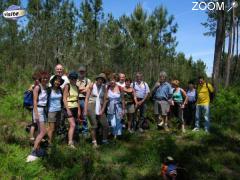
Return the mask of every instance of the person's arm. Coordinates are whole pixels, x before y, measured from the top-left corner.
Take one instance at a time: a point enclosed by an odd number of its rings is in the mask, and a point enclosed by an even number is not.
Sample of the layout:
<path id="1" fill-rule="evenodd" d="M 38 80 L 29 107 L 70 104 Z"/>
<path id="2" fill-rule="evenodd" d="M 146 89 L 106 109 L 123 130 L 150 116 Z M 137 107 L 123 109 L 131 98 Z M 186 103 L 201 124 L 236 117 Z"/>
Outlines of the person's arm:
<path id="1" fill-rule="evenodd" d="M 149 97 L 150 91 L 149 87 L 147 83 L 145 83 L 146 89 L 146 95 L 145 96 L 141 102 L 141 104 L 145 102 L 148 97 Z"/>
<path id="2" fill-rule="evenodd" d="M 104 98 L 103 105 L 100 112 L 100 115 L 104 114 L 105 109 L 108 102 L 108 95 L 107 88 L 104 95 Z"/>
<path id="3" fill-rule="evenodd" d="M 124 94 L 123 90 L 120 90 L 121 95 L 121 99 L 122 103 L 123 113 L 125 113 L 125 101 Z"/>
<path id="4" fill-rule="evenodd" d="M 78 105 L 77 109 L 78 107 L 78 119 L 80 123 L 82 122 L 81 117 L 81 112 L 80 103 L 78 101 L 77 105 Z"/>
<path id="5" fill-rule="evenodd" d="M 136 106 L 138 102 L 137 99 L 135 90 L 132 88 L 133 95 L 135 104 Z"/>
<path id="6" fill-rule="evenodd" d="M 173 106 L 174 104 L 174 102 L 172 98 L 173 94 L 173 91 L 171 85 L 168 85 L 168 100 L 169 104 Z"/>
<path id="7" fill-rule="evenodd" d="M 93 86 L 92 82 L 89 86 L 88 90 L 87 91 L 86 98 L 85 96 L 84 110 L 84 115 L 87 115 L 88 109 L 88 104 L 90 95 L 92 91 Z"/>
<path id="8" fill-rule="evenodd" d="M 214 91 L 214 90 L 213 86 L 209 83 L 207 85 L 210 92 L 213 93 Z"/>
<path id="9" fill-rule="evenodd" d="M 185 106 L 188 102 L 188 97 L 186 93 L 183 89 L 180 89 L 181 92 L 184 98 L 185 98 L 182 108 L 186 107 Z"/>
<path id="10" fill-rule="evenodd" d="M 64 86 L 63 99 L 64 105 L 66 109 L 68 116 L 72 116 L 72 114 L 69 108 L 68 109 L 68 104 L 67 99 L 69 95 L 69 84 L 67 84 Z"/>
<path id="11" fill-rule="evenodd" d="M 35 119 L 38 123 L 39 119 L 39 115 L 37 107 L 38 101 L 39 92 L 40 88 L 39 86 L 35 86 L 34 90 L 33 91 L 33 110 L 35 115 Z"/>

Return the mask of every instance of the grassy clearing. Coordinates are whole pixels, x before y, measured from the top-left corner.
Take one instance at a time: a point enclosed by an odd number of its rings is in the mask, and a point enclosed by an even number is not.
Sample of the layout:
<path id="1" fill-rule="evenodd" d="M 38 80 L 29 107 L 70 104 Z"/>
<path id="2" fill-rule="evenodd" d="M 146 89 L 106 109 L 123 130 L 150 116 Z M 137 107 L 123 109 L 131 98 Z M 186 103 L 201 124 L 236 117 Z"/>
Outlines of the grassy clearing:
<path id="1" fill-rule="evenodd" d="M 167 133 L 156 129 L 154 125 L 151 125 L 151 129 L 142 134 L 138 133 L 132 134 L 125 133 L 122 140 L 112 141 L 111 144 L 103 146 L 96 150 L 92 149 L 89 139 L 80 138 L 77 150 L 71 150 L 62 142 L 60 138 L 56 138 L 56 143 L 49 151 L 49 156 L 32 163 L 25 163 L 25 159 L 31 150 L 28 140 L 28 135 L 25 131 L 25 127 L 30 118 L 28 113 L 23 113 L 21 107 L 21 98 L 19 98 L 20 93 L 12 96 L 7 95 L 0 99 L 0 106 L 1 110 L 0 115 L 0 179 L 100 179 L 161 179 L 159 175 L 162 163 L 164 158 L 169 155 L 175 158 L 179 165 L 184 168 L 189 179 L 239 179 L 240 175 L 240 145 L 239 120 L 236 114 L 234 114 L 235 119 L 226 124 L 226 117 L 218 115 L 221 113 L 227 113 L 222 107 L 217 99 L 214 105 L 213 118 L 213 123 L 210 135 L 202 131 L 195 133 L 189 129 L 184 135 L 175 128 L 175 123 L 171 132 Z M 220 121 L 214 117 L 216 113 Z"/>

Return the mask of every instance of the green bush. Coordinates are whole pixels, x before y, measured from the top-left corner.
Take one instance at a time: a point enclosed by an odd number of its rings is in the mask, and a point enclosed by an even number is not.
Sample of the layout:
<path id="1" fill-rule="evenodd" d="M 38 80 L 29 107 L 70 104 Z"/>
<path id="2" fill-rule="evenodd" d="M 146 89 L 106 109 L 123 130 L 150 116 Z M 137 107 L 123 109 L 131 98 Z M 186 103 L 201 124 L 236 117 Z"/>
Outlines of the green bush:
<path id="1" fill-rule="evenodd" d="M 235 87 L 233 88 L 234 87 L 226 89 L 221 89 L 217 94 L 211 109 L 211 116 L 214 122 L 215 122 L 220 126 L 226 128 L 226 127 L 237 126 L 239 127 L 240 119 L 240 88 Z"/>

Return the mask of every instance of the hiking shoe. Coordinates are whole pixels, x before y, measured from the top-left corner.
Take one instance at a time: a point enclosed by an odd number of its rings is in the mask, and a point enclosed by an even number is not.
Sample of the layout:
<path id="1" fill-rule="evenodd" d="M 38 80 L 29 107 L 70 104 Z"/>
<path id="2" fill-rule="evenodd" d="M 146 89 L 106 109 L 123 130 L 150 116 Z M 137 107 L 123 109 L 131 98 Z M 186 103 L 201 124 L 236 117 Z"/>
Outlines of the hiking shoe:
<path id="1" fill-rule="evenodd" d="M 32 137 L 30 139 L 31 142 L 35 141 L 35 139 L 36 138 Z"/>
<path id="2" fill-rule="evenodd" d="M 37 150 L 33 150 L 29 156 L 28 154 L 28 158 L 27 156 L 26 162 L 32 162 L 36 160 L 37 160 L 38 157 L 36 151 Z"/>
<path id="3" fill-rule="evenodd" d="M 195 132 L 199 131 L 199 128 L 195 128 L 191 131 L 195 131 Z"/>
<path id="4" fill-rule="evenodd" d="M 164 122 L 162 120 L 158 125 L 159 127 L 163 126 Z"/>
<path id="5" fill-rule="evenodd" d="M 168 125 L 164 125 L 164 129 L 167 133 L 168 132 L 170 131 L 168 127 Z"/>
<path id="6" fill-rule="evenodd" d="M 98 147 L 97 143 L 93 143 L 92 147 L 95 149 L 99 148 Z"/>
<path id="7" fill-rule="evenodd" d="M 34 156 L 30 154 L 30 156 L 29 154 L 26 160 L 26 162 L 32 162 L 38 159 L 38 157 L 36 156 Z"/>
<path id="8" fill-rule="evenodd" d="M 72 149 L 76 149 L 76 148 L 73 143 L 69 143 L 68 146 Z"/>
<path id="9" fill-rule="evenodd" d="M 207 129 L 205 129 L 205 133 L 209 133 L 209 130 Z"/>
<path id="10" fill-rule="evenodd" d="M 139 132 L 142 133 L 145 131 L 141 128 L 139 128 Z"/>

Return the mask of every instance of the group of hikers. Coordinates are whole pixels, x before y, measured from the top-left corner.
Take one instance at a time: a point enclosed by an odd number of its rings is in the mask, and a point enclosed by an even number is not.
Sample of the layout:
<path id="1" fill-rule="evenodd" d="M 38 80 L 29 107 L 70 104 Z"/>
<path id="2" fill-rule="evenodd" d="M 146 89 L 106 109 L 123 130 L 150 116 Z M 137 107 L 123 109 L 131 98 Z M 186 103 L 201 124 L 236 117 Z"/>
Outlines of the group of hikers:
<path id="1" fill-rule="evenodd" d="M 40 144 L 47 134 L 49 145 L 53 142 L 55 132 L 60 130 L 66 119 L 68 123 L 67 134 L 68 144 L 70 148 L 76 148 L 74 142 L 74 135 L 81 124 L 81 131 L 83 135 L 87 135 L 90 129 L 93 147 L 96 148 L 101 144 L 108 144 L 110 135 L 115 139 L 119 137 L 123 134 L 123 129 L 125 129 L 130 133 L 134 133 L 134 131 L 144 132 L 146 121 L 145 112 L 146 114 L 146 103 L 150 96 L 154 103 L 153 109 L 156 121 L 156 127 L 163 130 L 169 131 L 168 122 L 170 117 L 174 116 L 180 120 L 182 132 L 185 132 L 185 124 L 192 125 L 195 120 L 195 126 L 193 131 L 198 131 L 200 127 L 199 123 L 202 116 L 205 121 L 205 131 L 209 133 L 209 108 L 211 93 L 213 93 L 213 86 L 205 81 L 203 77 L 199 77 L 197 86 L 191 80 L 186 91 L 178 85 L 180 85 L 179 80 L 175 79 L 170 82 L 167 81 L 167 74 L 163 71 L 160 72 L 158 81 L 155 84 L 151 91 L 146 81 L 144 81 L 142 73 L 137 72 L 134 81 L 126 76 L 122 73 L 114 73 L 107 76 L 103 73 L 97 75 L 93 81 L 86 77 L 86 66 L 80 66 L 77 73 L 75 70 L 65 74 L 63 65 L 57 64 L 55 68 L 55 74 L 51 76 L 46 71 L 42 71 L 34 73 L 33 78 L 34 82 L 28 90 L 33 95 L 32 116 L 32 123 L 30 127 L 30 139 L 33 143 L 33 150 L 26 160 L 29 162 L 35 160 L 38 156 Z"/>

